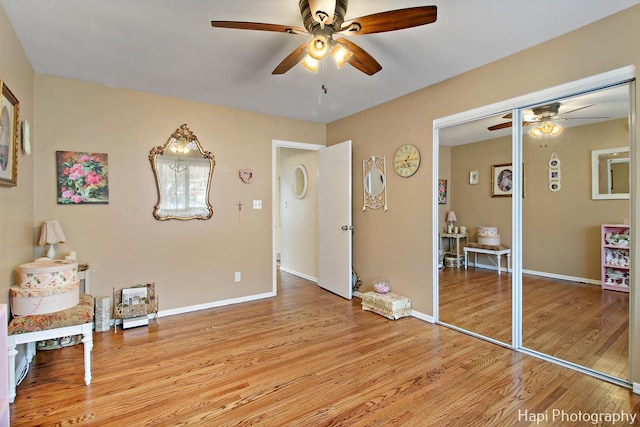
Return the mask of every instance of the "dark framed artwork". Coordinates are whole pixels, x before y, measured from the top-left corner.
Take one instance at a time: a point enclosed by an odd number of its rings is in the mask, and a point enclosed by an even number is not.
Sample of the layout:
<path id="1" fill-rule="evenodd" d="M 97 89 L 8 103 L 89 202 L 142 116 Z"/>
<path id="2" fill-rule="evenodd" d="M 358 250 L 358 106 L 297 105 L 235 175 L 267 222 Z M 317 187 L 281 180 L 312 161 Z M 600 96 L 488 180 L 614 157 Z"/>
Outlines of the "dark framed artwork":
<path id="1" fill-rule="evenodd" d="M 438 182 L 438 203 L 441 204 L 446 204 L 447 202 L 447 180 L 443 179 L 439 179 Z"/>
<path id="2" fill-rule="evenodd" d="M 93 153 L 69 151 L 56 151 L 58 193 L 57 194 L 58 204 L 107 204 L 109 199 L 108 174 L 108 155 Z"/>
<path id="3" fill-rule="evenodd" d="M 511 163 L 505 164 L 493 165 L 491 172 L 491 197 L 511 197 L 513 193 L 513 168 Z M 526 181 L 525 166 L 523 163 L 522 168 L 522 196 L 526 198 Z"/>
<path id="4" fill-rule="evenodd" d="M 17 99 L 6 85 L 0 80 L 1 93 L 0 104 L 0 185 L 5 186 L 17 186 L 18 161 L 18 141 L 19 119 L 19 103 Z"/>

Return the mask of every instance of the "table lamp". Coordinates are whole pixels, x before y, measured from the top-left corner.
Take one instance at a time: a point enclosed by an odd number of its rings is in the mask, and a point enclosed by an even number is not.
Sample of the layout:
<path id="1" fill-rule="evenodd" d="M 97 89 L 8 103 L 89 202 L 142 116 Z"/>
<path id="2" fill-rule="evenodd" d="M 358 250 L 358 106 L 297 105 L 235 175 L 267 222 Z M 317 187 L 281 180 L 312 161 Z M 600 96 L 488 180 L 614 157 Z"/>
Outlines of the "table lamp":
<path id="1" fill-rule="evenodd" d="M 448 223 L 448 227 L 447 229 L 448 233 L 452 233 L 453 229 L 453 223 L 457 221 L 456 215 L 454 211 L 449 211 L 446 216 L 446 220 Z"/>
<path id="2" fill-rule="evenodd" d="M 54 260 L 55 254 L 55 250 L 54 245 L 58 243 L 64 242 L 66 238 L 60 224 L 58 220 L 52 220 L 48 221 L 45 221 L 42 226 L 39 243 L 39 246 L 50 245 L 47 253 L 47 257 Z"/>

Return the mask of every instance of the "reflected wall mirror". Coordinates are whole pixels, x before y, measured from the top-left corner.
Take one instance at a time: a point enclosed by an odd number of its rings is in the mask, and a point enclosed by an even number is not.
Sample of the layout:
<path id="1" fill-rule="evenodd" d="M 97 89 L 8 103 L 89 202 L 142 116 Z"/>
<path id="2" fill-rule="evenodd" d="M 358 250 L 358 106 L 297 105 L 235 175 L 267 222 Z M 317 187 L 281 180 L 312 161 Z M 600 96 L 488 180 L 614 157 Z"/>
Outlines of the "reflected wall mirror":
<path id="1" fill-rule="evenodd" d="M 378 209 L 383 207 L 385 211 L 388 209 L 386 195 L 386 161 L 384 157 L 373 156 L 369 159 L 363 161 L 363 173 L 364 199 L 363 212 L 368 207 L 372 209 Z"/>
<path id="2" fill-rule="evenodd" d="M 306 168 L 302 164 L 298 164 L 292 171 L 292 178 L 293 192 L 295 197 L 299 199 L 304 198 L 307 192 L 308 184 L 308 176 Z"/>
<path id="3" fill-rule="evenodd" d="M 158 199 L 153 211 L 154 217 L 158 220 L 178 219 L 176 220 L 207 219 L 212 218 L 213 210 L 209 200 L 209 196 L 212 176 L 215 164 L 215 156 L 209 151 L 204 151 L 197 138 L 184 123 L 172 134 L 164 145 L 153 147 L 150 152 L 149 157 L 155 177 Z"/>
<path id="4" fill-rule="evenodd" d="M 630 176 L 629 173 L 629 146 L 624 146 L 615 148 L 592 150 L 592 199 L 629 199 Z"/>

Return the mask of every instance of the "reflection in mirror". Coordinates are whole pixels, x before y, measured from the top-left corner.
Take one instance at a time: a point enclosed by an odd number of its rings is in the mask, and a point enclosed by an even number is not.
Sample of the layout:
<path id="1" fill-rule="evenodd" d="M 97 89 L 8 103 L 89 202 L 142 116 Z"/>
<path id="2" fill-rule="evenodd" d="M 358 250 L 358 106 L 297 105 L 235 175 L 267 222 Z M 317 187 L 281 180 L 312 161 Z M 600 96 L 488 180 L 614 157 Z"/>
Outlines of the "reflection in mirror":
<path id="1" fill-rule="evenodd" d="M 183 123 L 170 137 L 164 146 L 158 146 L 151 149 L 149 157 L 155 177 L 158 197 L 158 201 L 154 207 L 153 216 L 159 220 L 176 219 L 180 220 L 199 219 L 208 219 L 212 217 L 213 210 L 209 202 L 209 195 L 212 175 L 215 164 L 215 158 L 211 152 L 203 150 L 196 136 Z"/>
<path id="2" fill-rule="evenodd" d="M 629 146 L 624 146 L 615 148 L 606 149 L 592 150 L 592 199 L 629 199 L 630 180 L 629 167 Z"/>
<path id="3" fill-rule="evenodd" d="M 501 274 L 498 276 L 497 257 L 494 253 L 469 253 L 465 267 L 464 246 L 480 244 L 478 238 L 485 234 L 481 230 L 496 229 L 499 236 L 477 248 L 487 252 L 503 247 L 511 248 L 511 197 L 491 198 L 491 177 L 492 166 L 511 162 L 511 126 L 504 125 L 495 130 L 488 130 L 492 123 L 509 123 L 505 112 L 493 116 L 445 127 L 438 129 L 439 157 L 439 178 L 448 180 L 448 203 L 439 206 L 439 246 L 445 261 L 438 275 L 439 322 L 476 334 L 501 343 L 510 344 L 512 340 L 512 285 L 511 274 L 507 271 L 506 254 L 501 254 Z M 447 233 L 446 213 L 455 210 L 458 234 Z M 479 180 L 470 180 L 470 171 L 479 171 Z M 498 245 L 488 247 L 489 243 Z"/>
<path id="4" fill-rule="evenodd" d="M 388 208 L 386 198 L 386 161 L 384 157 L 379 157 L 373 156 L 369 159 L 363 161 L 363 174 L 364 200 L 363 211 L 368 207 L 372 209 L 376 209 L 384 207 L 385 212 Z"/>
<path id="5" fill-rule="evenodd" d="M 625 200 L 618 194 L 608 194 L 606 180 L 613 173 L 614 179 L 628 182 L 629 124 L 629 85 L 625 84 L 553 101 L 559 104 L 559 123 L 564 129 L 558 137 L 548 138 L 545 146 L 530 137 L 525 126 L 523 132 L 523 158 L 528 176 L 526 197 L 522 201 L 522 346 L 618 379 L 629 379 L 629 293 L 604 289 L 602 285 L 602 224 L 622 224 L 629 215 L 630 207 L 628 189 L 625 185 Z M 560 161 L 562 186 L 556 193 L 547 189 L 548 180 L 532 180 L 533 176 L 547 176 L 553 152 Z M 609 159 L 626 160 L 616 165 L 625 168 L 624 177 L 619 178 L 617 172 L 608 172 Z M 602 181 L 603 189 L 592 195 L 593 184 Z M 598 179 L 597 169 L 603 169 L 602 179 Z M 522 111 L 526 120 L 527 110 Z M 588 161 L 593 156 L 594 164 Z"/>
<path id="6" fill-rule="evenodd" d="M 519 257 L 521 263 L 520 276 L 513 279 L 521 283 L 519 316 L 522 323 L 521 340 L 513 345 L 579 366 L 598 375 L 625 381 L 629 379 L 629 292 L 602 288 L 602 224 L 623 224 L 630 213 L 630 199 L 602 201 L 591 200 L 591 151 L 611 147 L 628 146 L 632 134 L 629 84 L 622 84 L 550 101 L 520 110 L 524 123 L 513 124 L 511 112 L 437 129 L 439 148 L 438 179 L 450 179 L 448 204 L 440 206 L 438 223 L 444 231 L 445 213 L 455 209 L 458 227 L 464 225 L 468 232 L 465 240 L 476 242 L 479 225 L 497 227 L 502 246 L 512 243 L 511 197 L 490 199 L 491 181 L 481 178 L 488 175 L 492 165 L 511 162 L 511 130 L 519 127 L 522 135 L 521 147 L 526 195 L 521 200 L 521 217 L 513 219 L 519 227 L 521 246 L 512 248 L 512 259 Z M 478 268 L 469 257 L 469 265 L 446 267 L 438 275 L 438 322 L 505 343 L 510 335 L 505 329 L 511 326 L 511 275 L 487 275 L 493 267 L 489 261 L 481 261 Z M 551 169 L 557 169 L 557 179 L 564 182 L 554 191 L 550 185 Z M 470 171 L 479 170 L 480 183 L 472 185 L 467 180 Z M 557 124 L 562 130 L 545 134 L 545 129 L 553 129 Z M 544 128 L 537 132 L 529 132 L 537 127 Z M 442 248 L 444 238 L 438 236 Z"/>
<path id="7" fill-rule="evenodd" d="M 383 191 L 385 186 L 383 173 L 378 169 L 372 169 L 365 175 L 365 188 L 368 194 L 372 196 L 379 196 Z"/>
<path id="8" fill-rule="evenodd" d="M 301 199 L 305 197 L 307 191 L 308 183 L 308 177 L 306 168 L 301 163 L 294 168 L 292 174 L 293 192 L 296 198 Z"/>

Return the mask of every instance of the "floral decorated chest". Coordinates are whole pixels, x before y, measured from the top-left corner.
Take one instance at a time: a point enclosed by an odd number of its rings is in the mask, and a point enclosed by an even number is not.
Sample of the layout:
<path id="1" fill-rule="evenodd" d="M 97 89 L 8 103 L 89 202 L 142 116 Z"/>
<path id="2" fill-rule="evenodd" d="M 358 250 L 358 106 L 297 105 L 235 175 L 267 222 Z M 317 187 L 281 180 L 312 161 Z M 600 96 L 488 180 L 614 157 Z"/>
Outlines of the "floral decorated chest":
<path id="1" fill-rule="evenodd" d="M 362 306 L 363 310 L 370 311 L 378 314 L 393 320 L 411 315 L 411 302 L 410 298 L 398 295 L 391 292 L 387 293 L 367 292 L 362 295 Z"/>

